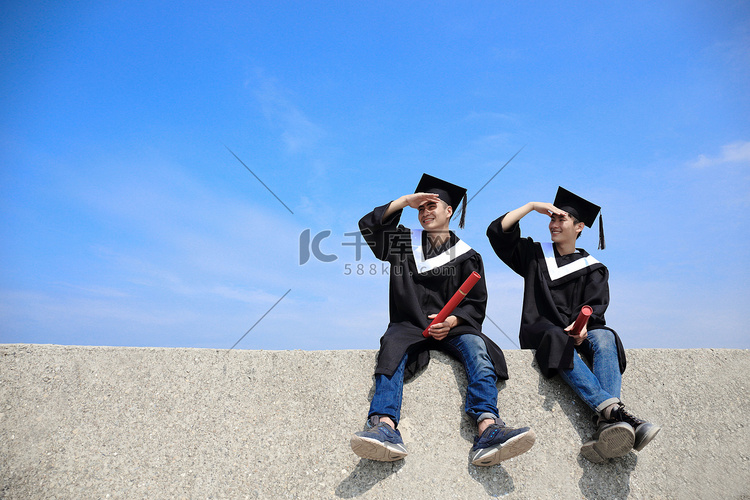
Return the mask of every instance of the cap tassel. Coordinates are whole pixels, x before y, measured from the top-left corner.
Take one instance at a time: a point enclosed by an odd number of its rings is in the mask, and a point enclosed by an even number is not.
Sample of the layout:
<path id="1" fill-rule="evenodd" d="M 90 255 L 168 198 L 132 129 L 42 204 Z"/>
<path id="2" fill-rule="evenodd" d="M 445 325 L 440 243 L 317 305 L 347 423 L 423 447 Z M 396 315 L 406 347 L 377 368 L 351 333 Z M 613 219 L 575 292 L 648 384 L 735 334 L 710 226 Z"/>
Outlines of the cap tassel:
<path id="1" fill-rule="evenodd" d="M 465 217 L 467 201 L 466 195 L 464 195 L 463 199 L 462 197 L 461 215 L 459 223 L 459 228 L 463 230 L 465 222 Z"/>
<path id="2" fill-rule="evenodd" d="M 601 213 L 600 212 L 599 219 L 599 242 L 598 249 L 602 249 L 601 250 L 605 249 L 605 242 L 603 226 L 603 217 Z"/>

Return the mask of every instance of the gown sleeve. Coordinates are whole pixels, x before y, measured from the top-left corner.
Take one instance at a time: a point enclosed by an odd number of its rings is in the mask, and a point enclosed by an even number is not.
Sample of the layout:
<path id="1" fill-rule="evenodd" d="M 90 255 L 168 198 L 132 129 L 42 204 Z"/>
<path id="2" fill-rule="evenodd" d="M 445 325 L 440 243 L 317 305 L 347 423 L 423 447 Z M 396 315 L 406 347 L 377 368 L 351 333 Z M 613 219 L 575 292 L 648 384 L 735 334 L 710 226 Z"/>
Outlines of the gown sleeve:
<path id="1" fill-rule="evenodd" d="M 609 303 L 608 271 L 606 267 L 602 267 L 588 274 L 584 292 L 583 302 L 579 306 L 575 314 L 577 315 L 583 305 L 589 305 L 594 310 L 588 324 L 588 330 L 597 325 L 606 325 L 604 315 Z"/>
<path id="2" fill-rule="evenodd" d="M 384 215 L 391 203 L 375 208 L 375 209 L 361 218 L 359 222 L 360 231 L 366 241 L 377 259 L 387 261 L 393 245 L 397 244 L 397 237 L 399 233 L 398 222 L 403 211 L 399 210 L 390 215 L 387 220 L 383 220 Z"/>
<path id="3" fill-rule="evenodd" d="M 452 314 L 459 318 L 463 319 L 465 323 L 480 331 L 485 317 L 487 298 L 487 292 L 482 257 L 477 253 L 471 258 L 466 260 L 461 267 L 461 275 L 459 286 L 463 283 L 466 278 L 473 272 L 480 274 L 481 278 L 474 286 L 454 310 Z"/>
<path id="4" fill-rule="evenodd" d="M 529 238 L 521 238 L 520 226 L 518 222 L 513 225 L 508 232 L 503 231 L 502 222 L 507 213 L 490 224 L 487 230 L 487 236 L 496 255 L 517 274 L 524 276 L 529 265 L 529 261 L 534 258 L 534 242 Z"/>

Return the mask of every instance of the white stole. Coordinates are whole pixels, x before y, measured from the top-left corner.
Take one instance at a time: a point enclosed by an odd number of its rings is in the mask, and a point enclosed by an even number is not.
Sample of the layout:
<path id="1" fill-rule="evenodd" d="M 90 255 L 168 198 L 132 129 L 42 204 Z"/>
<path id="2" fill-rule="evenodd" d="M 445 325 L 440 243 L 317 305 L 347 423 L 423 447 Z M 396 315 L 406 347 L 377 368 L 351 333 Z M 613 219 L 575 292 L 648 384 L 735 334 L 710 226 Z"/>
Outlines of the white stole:
<path id="1" fill-rule="evenodd" d="M 559 279 L 592 265 L 600 263 L 597 259 L 590 255 L 577 260 L 563 266 L 558 267 L 554 251 L 554 244 L 551 242 L 544 242 L 540 244 L 542 248 L 548 272 L 552 281 Z"/>
<path id="2" fill-rule="evenodd" d="M 412 252 L 416 265 L 418 274 L 422 274 L 444 265 L 463 254 L 471 250 L 470 246 L 461 239 L 453 246 L 447 249 L 443 252 L 435 256 L 428 259 L 424 259 L 424 252 L 422 246 L 422 236 L 423 230 L 411 230 L 411 238 Z"/>

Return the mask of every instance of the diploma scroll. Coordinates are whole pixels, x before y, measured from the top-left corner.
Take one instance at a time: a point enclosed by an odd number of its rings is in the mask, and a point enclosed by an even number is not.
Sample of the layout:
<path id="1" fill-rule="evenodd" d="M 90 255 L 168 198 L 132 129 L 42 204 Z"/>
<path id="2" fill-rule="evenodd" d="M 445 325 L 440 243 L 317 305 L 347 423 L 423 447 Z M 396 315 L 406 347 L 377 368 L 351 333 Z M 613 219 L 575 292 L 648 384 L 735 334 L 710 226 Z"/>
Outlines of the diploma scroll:
<path id="1" fill-rule="evenodd" d="M 454 295 L 431 322 L 423 332 L 423 336 L 426 337 L 430 336 L 429 329 L 432 325 L 443 322 L 453 311 L 478 281 L 481 277 L 477 272 L 473 272 L 459 288 Z"/>
<path id="2" fill-rule="evenodd" d="M 578 335 L 592 314 L 593 310 L 590 306 L 584 305 L 581 310 L 574 324 L 572 329 L 569 333 L 569 335 Z"/>

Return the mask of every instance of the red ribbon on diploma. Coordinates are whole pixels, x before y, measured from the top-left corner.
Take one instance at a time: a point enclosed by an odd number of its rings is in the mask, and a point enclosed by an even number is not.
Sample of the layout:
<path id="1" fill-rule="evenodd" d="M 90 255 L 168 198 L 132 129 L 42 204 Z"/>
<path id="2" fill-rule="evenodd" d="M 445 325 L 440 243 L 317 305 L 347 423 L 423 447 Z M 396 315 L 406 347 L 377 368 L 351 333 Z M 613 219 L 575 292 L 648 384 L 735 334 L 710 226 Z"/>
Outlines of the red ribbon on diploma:
<path id="1" fill-rule="evenodd" d="M 429 329 L 432 325 L 443 322 L 453 311 L 461 301 L 469 292 L 481 277 L 477 272 L 473 272 L 459 288 L 457 292 L 454 295 L 442 309 L 423 332 L 423 336 L 426 337 L 430 336 Z"/>
<path id="2" fill-rule="evenodd" d="M 574 324 L 572 329 L 569 333 L 569 335 L 578 335 L 592 314 L 593 310 L 589 305 L 583 305 L 581 310 Z"/>

